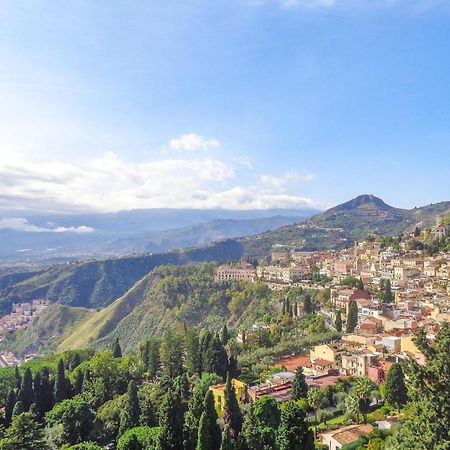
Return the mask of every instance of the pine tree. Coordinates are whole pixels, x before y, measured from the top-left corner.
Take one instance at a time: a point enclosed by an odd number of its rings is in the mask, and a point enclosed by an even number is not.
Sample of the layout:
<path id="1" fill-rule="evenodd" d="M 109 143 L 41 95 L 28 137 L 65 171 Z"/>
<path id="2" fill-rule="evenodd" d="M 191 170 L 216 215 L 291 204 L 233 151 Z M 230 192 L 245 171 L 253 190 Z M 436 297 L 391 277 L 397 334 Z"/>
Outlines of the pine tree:
<path id="1" fill-rule="evenodd" d="M 313 434 L 308 425 L 305 412 L 302 407 L 298 405 L 295 401 L 287 401 L 281 413 L 281 420 L 278 432 L 277 439 L 279 450 L 314 450 L 315 447 Z"/>
<path id="2" fill-rule="evenodd" d="M 131 380 L 128 385 L 126 397 L 123 407 L 120 414 L 120 429 L 119 434 L 122 434 L 126 431 L 139 425 L 140 414 L 141 412 L 140 410 L 138 397 L 136 384 L 134 380 Z"/>
<path id="3" fill-rule="evenodd" d="M 336 311 L 335 322 L 335 327 L 338 332 L 342 332 L 342 314 L 340 309 Z"/>
<path id="4" fill-rule="evenodd" d="M 2 441 L 2 449 L 9 450 L 45 450 L 48 448 L 43 437 L 43 431 L 32 413 L 23 413 L 14 417 L 11 426 L 6 430 L 5 437 Z"/>
<path id="5" fill-rule="evenodd" d="M 64 400 L 69 397 L 68 386 L 69 382 L 66 377 L 65 372 L 64 363 L 61 358 L 58 363 L 56 378 L 54 388 L 54 399 L 56 403 L 60 402 Z"/>
<path id="6" fill-rule="evenodd" d="M 158 450 L 179 450 L 183 448 L 183 410 L 180 395 L 170 389 L 165 398 L 160 409 L 160 423 L 161 431 L 158 438 Z"/>
<path id="7" fill-rule="evenodd" d="M 118 358 L 122 357 L 122 352 L 120 344 L 119 339 L 117 336 L 116 338 L 113 345 L 113 356 L 114 358 Z"/>
<path id="8" fill-rule="evenodd" d="M 405 379 L 402 367 L 400 364 L 396 363 L 391 366 L 391 367 L 388 373 L 385 385 L 385 399 L 389 404 L 394 406 L 398 409 L 402 408 L 406 403 L 408 399 L 407 390 L 405 383 Z"/>
<path id="9" fill-rule="evenodd" d="M 236 396 L 235 390 L 232 384 L 231 378 L 228 373 L 224 395 L 225 403 L 223 411 L 222 416 L 224 423 L 230 425 L 230 432 L 232 437 L 236 438 L 241 430 L 243 420 L 242 415 Z"/>
<path id="10" fill-rule="evenodd" d="M 21 383 L 21 387 L 18 393 L 18 398 L 21 402 L 23 407 L 23 411 L 28 411 L 30 406 L 34 402 L 34 398 L 33 383 L 32 374 L 30 368 L 26 368 L 23 374 L 22 382 Z"/>
<path id="11" fill-rule="evenodd" d="M 353 332 L 358 323 L 358 306 L 355 300 L 351 300 L 348 306 L 348 310 L 346 328 L 346 332 L 349 333 Z"/>
<path id="12" fill-rule="evenodd" d="M 294 379 L 292 385 L 292 400 L 298 400 L 301 398 L 306 398 L 308 391 L 308 386 L 303 372 L 303 368 L 299 366 L 296 370 Z"/>

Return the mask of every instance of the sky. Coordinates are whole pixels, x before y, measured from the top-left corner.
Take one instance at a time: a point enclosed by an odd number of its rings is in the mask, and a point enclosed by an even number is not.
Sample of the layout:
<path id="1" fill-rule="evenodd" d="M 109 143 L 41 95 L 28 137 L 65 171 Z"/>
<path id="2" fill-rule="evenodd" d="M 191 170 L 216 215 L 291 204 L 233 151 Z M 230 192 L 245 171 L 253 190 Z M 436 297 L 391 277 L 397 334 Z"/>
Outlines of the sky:
<path id="1" fill-rule="evenodd" d="M 3 0 L 0 4 L 0 210 L 34 210 L 44 212 L 103 212 L 152 207 L 257 209 L 274 208 L 326 208 L 366 193 L 376 194 L 393 206 L 408 208 L 450 199 L 450 2 L 433 0 L 80 0 Z"/>

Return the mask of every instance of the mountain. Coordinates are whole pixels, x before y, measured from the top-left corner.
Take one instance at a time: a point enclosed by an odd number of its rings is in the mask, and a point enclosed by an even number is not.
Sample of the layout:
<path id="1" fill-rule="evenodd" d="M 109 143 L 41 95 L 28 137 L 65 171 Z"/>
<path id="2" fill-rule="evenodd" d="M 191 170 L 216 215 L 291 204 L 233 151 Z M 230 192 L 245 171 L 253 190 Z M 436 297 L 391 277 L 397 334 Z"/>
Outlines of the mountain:
<path id="1" fill-rule="evenodd" d="M 409 210 L 392 207 L 379 198 L 373 195 L 361 195 L 349 201 L 329 209 L 299 224 L 284 226 L 276 230 L 258 234 L 252 237 L 242 239 L 241 242 L 245 249 L 245 254 L 254 257 L 268 256 L 273 245 L 279 245 L 311 251 L 345 247 L 353 244 L 354 241 L 364 239 L 368 234 L 397 236 L 401 233 L 413 230 L 416 225 L 423 228 L 435 224 L 436 216 L 450 213 L 450 202 L 443 202 Z"/>
<path id="2" fill-rule="evenodd" d="M 20 273 L 3 274 L 0 280 L 0 313 L 9 312 L 12 303 L 27 301 L 38 298 L 45 298 L 53 302 L 72 306 L 92 308 L 101 308 L 110 304 L 125 293 L 139 280 L 156 267 L 162 265 L 176 265 L 194 262 L 221 261 L 238 260 L 243 254 L 243 249 L 241 244 L 233 240 L 226 240 L 205 247 L 181 250 L 158 254 L 148 254 L 116 258 L 69 263 L 55 265 L 37 272 L 32 272 L 28 275 Z"/>
<path id="3" fill-rule="evenodd" d="M 300 222 L 313 215 L 316 210 L 262 210 L 244 211 L 222 210 L 186 210 L 157 209 L 129 211 L 111 214 L 57 215 L 38 215 L 24 212 L 18 217 L 17 212 L 0 212 L 0 260 L 9 261 L 36 261 L 55 262 L 67 260 L 119 256 L 132 253 L 155 252 L 162 252 L 178 248 L 205 245 L 221 239 L 234 238 L 254 234 L 286 225 Z"/>

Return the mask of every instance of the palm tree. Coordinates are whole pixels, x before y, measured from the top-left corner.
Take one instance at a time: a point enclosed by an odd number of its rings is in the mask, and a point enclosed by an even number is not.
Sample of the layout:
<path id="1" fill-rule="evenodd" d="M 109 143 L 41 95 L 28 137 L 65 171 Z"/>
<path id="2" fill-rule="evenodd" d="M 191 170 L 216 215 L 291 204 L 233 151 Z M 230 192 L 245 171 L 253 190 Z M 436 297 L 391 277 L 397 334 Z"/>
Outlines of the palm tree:
<path id="1" fill-rule="evenodd" d="M 316 388 L 315 388 L 308 390 L 307 396 L 307 400 L 309 405 L 313 410 L 314 411 L 315 425 L 314 429 L 315 431 L 315 436 L 317 436 L 317 430 L 318 422 L 317 411 L 320 407 L 323 400 L 323 393 L 320 389 Z"/>
<path id="2" fill-rule="evenodd" d="M 359 412 L 363 414 L 364 423 L 368 422 L 367 421 L 367 415 L 372 397 L 372 393 L 374 389 L 374 385 L 370 379 L 366 377 L 358 379 L 354 387 L 354 394 L 359 402 Z"/>

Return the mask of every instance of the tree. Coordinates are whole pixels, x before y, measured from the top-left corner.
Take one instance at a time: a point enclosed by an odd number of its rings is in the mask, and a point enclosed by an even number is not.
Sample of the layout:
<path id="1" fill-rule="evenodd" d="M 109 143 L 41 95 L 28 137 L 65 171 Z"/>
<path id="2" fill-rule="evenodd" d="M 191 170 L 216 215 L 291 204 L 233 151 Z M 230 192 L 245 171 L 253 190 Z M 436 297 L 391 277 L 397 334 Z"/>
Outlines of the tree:
<path id="1" fill-rule="evenodd" d="M 6 401 L 5 408 L 5 425 L 7 428 L 10 424 L 12 419 L 14 407 L 17 401 L 17 398 L 14 390 L 12 389 L 11 389 L 8 394 Z"/>
<path id="2" fill-rule="evenodd" d="M 349 333 L 353 332 L 358 323 L 358 306 L 355 300 L 351 300 L 349 303 L 348 308 L 347 320 L 346 325 L 346 332 Z"/>
<path id="3" fill-rule="evenodd" d="M 15 381 L 15 387 L 17 392 L 20 390 L 21 386 L 21 384 L 22 378 L 21 378 L 18 366 L 16 364 L 15 369 L 14 375 Z"/>
<path id="4" fill-rule="evenodd" d="M 225 403 L 223 411 L 222 416 L 224 423 L 230 425 L 230 432 L 232 437 L 236 439 L 241 429 L 243 420 L 242 415 L 236 396 L 235 390 L 232 384 L 231 378 L 228 373 L 224 395 Z"/>
<path id="5" fill-rule="evenodd" d="M 292 385 L 292 400 L 298 400 L 307 396 L 308 390 L 308 386 L 303 372 L 303 368 L 299 366 L 296 370 L 294 379 Z"/>
<path id="6" fill-rule="evenodd" d="M 117 445 L 117 450 L 141 450 L 154 449 L 157 445 L 159 437 L 161 430 L 159 427 L 152 427 L 140 426 L 127 431 L 126 433 L 119 438 Z"/>
<path id="7" fill-rule="evenodd" d="M 313 434 L 309 428 L 304 409 L 295 402 L 291 400 L 286 402 L 282 411 L 280 425 L 278 430 L 277 439 L 278 446 L 280 450 L 315 450 Z"/>
<path id="8" fill-rule="evenodd" d="M 204 401 L 204 413 L 207 419 L 209 429 L 210 439 L 210 447 L 207 449 L 215 450 L 219 450 L 221 442 L 221 431 L 220 427 L 218 423 L 218 417 L 214 402 L 214 397 L 211 390 L 208 389 Z"/>
<path id="9" fill-rule="evenodd" d="M 221 445 L 220 450 L 234 450 L 237 448 L 236 441 L 233 437 L 229 424 L 225 424 L 223 432 L 222 434 Z"/>
<path id="10" fill-rule="evenodd" d="M 408 399 L 407 390 L 403 370 L 401 365 L 395 362 L 391 367 L 388 373 L 385 385 L 385 398 L 388 403 L 394 406 L 398 409 L 402 408 L 406 403 Z"/>
<path id="11" fill-rule="evenodd" d="M 113 356 L 114 358 L 118 358 L 122 357 L 122 352 L 120 344 L 119 339 L 117 336 L 116 338 L 113 345 Z"/>
<path id="12" fill-rule="evenodd" d="M 182 342 L 179 336 L 175 334 L 169 330 L 164 335 L 160 349 L 160 354 L 161 362 L 163 367 L 164 373 L 168 378 L 173 379 L 182 374 L 183 370 L 182 365 Z"/>
<path id="13" fill-rule="evenodd" d="M 315 421 L 315 430 L 317 430 L 318 421 L 317 412 L 321 405 L 324 397 L 323 392 L 323 391 L 318 388 L 308 390 L 307 399 L 309 406 L 313 409 L 314 413 Z"/>
<path id="14" fill-rule="evenodd" d="M 450 404 L 449 400 L 450 394 L 450 343 L 450 324 L 444 322 L 440 328 L 433 343 L 428 342 L 426 333 L 423 329 L 419 329 L 413 342 L 424 355 L 426 359 L 425 365 L 420 365 L 410 357 L 403 366 L 408 386 L 409 401 L 407 405 L 408 413 L 400 432 L 396 434 L 392 447 L 399 450 L 444 449 L 450 448 Z"/>
<path id="15" fill-rule="evenodd" d="M 313 312 L 313 306 L 311 298 L 312 297 L 308 294 L 310 293 L 306 293 L 303 299 L 303 309 L 305 313 L 305 314 L 309 314 Z"/>
<path id="16" fill-rule="evenodd" d="M 225 349 L 222 343 L 217 335 L 214 335 L 210 341 L 207 349 L 204 355 L 203 360 L 203 371 L 211 373 L 216 373 L 224 379 L 227 373 L 228 356 Z"/>
<path id="17" fill-rule="evenodd" d="M 69 394 L 69 381 L 66 377 L 64 363 L 62 359 L 60 359 L 57 368 L 57 372 L 54 389 L 54 398 L 56 403 L 60 402 L 68 398 Z"/>
<path id="18" fill-rule="evenodd" d="M 229 337 L 228 329 L 226 323 L 222 326 L 221 335 L 220 339 L 223 345 L 225 345 L 228 343 Z"/>
<path id="19" fill-rule="evenodd" d="M 58 425 L 62 425 L 62 430 L 59 445 L 69 444 L 73 445 L 88 440 L 94 423 L 95 415 L 90 406 L 81 396 L 77 396 L 71 399 L 67 399 L 55 405 L 53 409 L 46 414 L 46 421 L 48 426 L 53 427 Z"/>
<path id="20" fill-rule="evenodd" d="M 190 375 L 197 374 L 201 374 L 202 368 L 202 361 L 201 356 L 199 350 L 199 338 L 197 330 L 192 328 L 187 331 L 185 338 L 185 351 L 186 355 L 185 362 L 187 370 Z"/>
<path id="21" fill-rule="evenodd" d="M 210 423 L 207 416 L 205 412 L 203 412 L 200 419 L 198 431 L 198 438 L 197 443 L 196 450 L 208 450 L 213 449 L 211 436 L 210 431 Z"/>
<path id="22" fill-rule="evenodd" d="M 18 399 L 22 402 L 23 410 L 28 411 L 31 405 L 34 401 L 34 397 L 33 384 L 32 374 L 30 368 L 26 368 L 23 374 L 20 391 L 19 389 L 18 394 Z"/>
<path id="23" fill-rule="evenodd" d="M 122 434 L 129 429 L 133 428 L 139 425 L 140 413 L 139 399 L 138 399 L 136 383 L 133 379 L 129 382 L 125 401 L 120 416 L 120 429 L 119 434 Z"/>
<path id="24" fill-rule="evenodd" d="M 374 386 L 370 379 L 366 377 L 358 379 L 354 387 L 354 396 L 358 399 L 359 405 L 359 412 L 363 415 L 364 423 L 368 422 L 367 421 L 367 413 L 369 412 L 370 404 L 372 398 L 372 394 Z"/>
<path id="25" fill-rule="evenodd" d="M 23 404 L 20 400 L 18 401 L 17 401 L 13 409 L 12 416 L 14 418 L 20 415 L 24 412 Z"/>
<path id="26" fill-rule="evenodd" d="M 421 231 L 419 227 L 417 226 L 416 225 L 414 232 L 414 237 L 419 237 L 421 233 Z"/>
<path id="27" fill-rule="evenodd" d="M 254 415 L 262 426 L 272 428 L 276 430 L 279 426 L 280 420 L 280 412 L 279 408 L 278 403 L 273 397 L 269 396 L 263 396 L 258 399 L 255 402 L 252 406 L 253 406 Z"/>
<path id="28" fill-rule="evenodd" d="M 161 406 L 160 413 L 160 422 L 161 432 L 158 439 L 158 450 L 178 450 L 183 448 L 183 409 L 179 394 L 169 389 Z"/>
<path id="29" fill-rule="evenodd" d="M 75 381 L 73 387 L 73 391 L 74 395 L 77 395 L 81 394 L 84 380 L 84 371 L 79 369 L 79 370 L 76 371 L 75 376 Z"/>
<path id="30" fill-rule="evenodd" d="M 335 327 L 338 332 L 342 332 L 342 314 L 340 309 L 339 308 L 336 312 L 335 321 Z"/>
<path id="31" fill-rule="evenodd" d="M 48 448 L 43 438 L 43 432 L 34 415 L 34 414 L 25 412 L 13 418 L 11 426 L 7 430 L 5 434 L 5 438 L 0 440 L 0 450 L 45 450 Z"/>
<path id="32" fill-rule="evenodd" d="M 160 339 L 153 337 L 146 340 L 139 345 L 139 351 L 143 365 L 145 370 L 148 374 L 150 378 L 154 378 L 159 371 L 161 367 L 160 352 L 160 348 L 161 344 Z"/>

